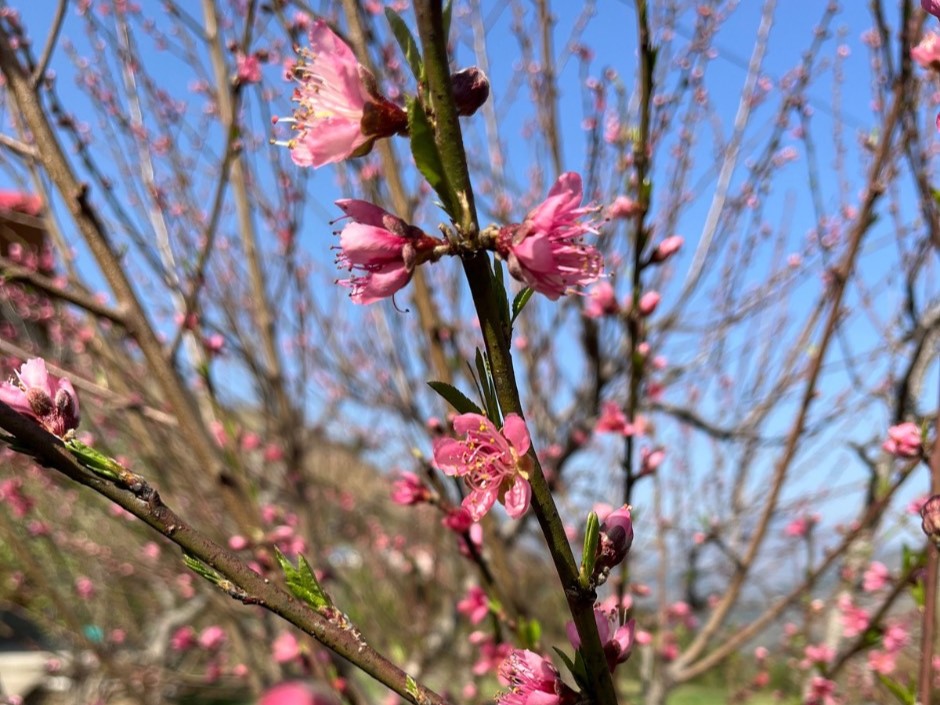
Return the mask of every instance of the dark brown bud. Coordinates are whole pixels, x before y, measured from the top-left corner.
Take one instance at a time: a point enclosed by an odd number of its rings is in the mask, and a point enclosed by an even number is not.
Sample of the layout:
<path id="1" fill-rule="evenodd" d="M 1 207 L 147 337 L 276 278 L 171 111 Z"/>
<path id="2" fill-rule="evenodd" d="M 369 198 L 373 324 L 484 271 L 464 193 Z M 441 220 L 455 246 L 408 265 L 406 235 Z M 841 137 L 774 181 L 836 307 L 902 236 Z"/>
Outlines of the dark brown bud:
<path id="1" fill-rule="evenodd" d="M 454 98 L 459 116 L 471 116 L 485 103 L 489 96 L 489 81 L 485 74 L 478 67 L 469 67 L 452 74 L 451 78 Z"/>

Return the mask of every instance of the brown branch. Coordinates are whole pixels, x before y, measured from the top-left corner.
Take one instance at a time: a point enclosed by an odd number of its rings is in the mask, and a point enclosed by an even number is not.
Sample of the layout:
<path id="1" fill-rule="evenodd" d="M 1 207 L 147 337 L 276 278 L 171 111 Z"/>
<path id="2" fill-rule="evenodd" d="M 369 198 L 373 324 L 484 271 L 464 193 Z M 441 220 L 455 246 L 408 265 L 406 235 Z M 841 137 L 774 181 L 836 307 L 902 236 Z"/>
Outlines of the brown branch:
<path id="1" fill-rule="evenodd" d="M 219 585 L 234 598 L 250 605 L 259 605 L 308 633 L 324 645 L 415 705 L 444 705 L 445 701 L 440 695 L 416 683 L 404 672 L 367 644 L 359 632 L 339 610 L 330 606 L 316 610 L 254 571 L 247 564 L 201 533 L 164 503 L 158 491 L 139 475 L 125 471 L 118 480 L 109 481 L 85 468 L 72 456 L 61 440 L 48 433 L 33 421 L 0 401 L 0 427 L 12 435 L 15 446 L 32 456 L 42 465 L 57 471 L 114 502 L 225 578 L 229 583 Z"/>

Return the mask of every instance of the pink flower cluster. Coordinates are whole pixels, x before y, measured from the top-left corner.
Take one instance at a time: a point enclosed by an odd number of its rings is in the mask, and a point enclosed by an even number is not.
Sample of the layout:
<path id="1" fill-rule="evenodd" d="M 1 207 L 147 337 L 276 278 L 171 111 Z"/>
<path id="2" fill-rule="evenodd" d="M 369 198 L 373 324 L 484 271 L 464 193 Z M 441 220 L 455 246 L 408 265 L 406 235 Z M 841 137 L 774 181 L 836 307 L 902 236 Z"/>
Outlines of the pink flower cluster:
<path id="1" fill-rule="evenodd" d="M 907 422 L 893 426 L 888 429 L 888 437 L 882 445 L 883 450 L 890 454 L 900 458 L 912 458 L 917 457 L 921 454 L 922 441 L 920 428 L 912 422 Z"/>
<path id="2" fill-rule="evenodd" d="M 289 141 L 277 143 L 290 148 L 292 161 L 300 167 L 318 167 L 368 153 L 376 139 L 390 136 L 407 129 L 407 115 L 402 109 L 389 101 L 378 92 L 375 77 L 357 61 L 351 49 L 321 20 L 317 20 L 309 30 L 309 49 L 301 49 L 301 61 L 293 68 L 292 75 L 299 83 L 291 99 L 299 105 L 292 118 L 279 120 L 291 124 L 296 133 Z"/>
<path id="3" fill-rule="evenodd" d="M 48 373 L 44 360 L 36 357 L 24 363 L 11 381 L 0 383 L 0 400 L 10 406 L 19 413 L 34 419 L 53 435 L 61 436 L 77 427 L 80 420 L 78 399 L 70 380 L 56 378 Z"/>
<path id="4" fill-rule="evenodd" d="M 631 619 L 622 625 L 617 622 L 615 614 L 595 607 L 594 616 L 600 639 L 610 672 L 613 673 L 617 665 L 626 661 L 631 654 L 636 638 L 635 620 Z M 575 649 L 580 648 L 580 637 L 573 622 L 568 622 L 565 627 L 570 642 Z"/>
<path id="5" fill-rule="evenodd" d="M 527 479 L 532 464 L 527 456 L 530 446 L 530 439 L 524 419 L 515 414 L 507 414 L 502 429 L 498 430 L 488 418 L 478 414 L 468 413 L 457 416 L 453 423 L 454 431 L 465 439 L 439 438 L 434 441 L 434 463 L 446 474 L 464 478 L 470 490 L 462 504 L 474 522 L 478 521 L 490 510 L 497 500 L 504 505 L 510 517 L 519 518 L 528 510 L 532 490 Z"/>
<path id="6" fill-rule="evenodd" d="M 507 262 L 510 273 L 529 287 L 553 300 L 568 292 L 570 288 L 590 284 L 600 278 L 603 268 L 602 256 L 595 248 L 583 243 L 584 234 L 596 232 L 591 222 L 582 222 L 582 217 L 595 211 L 590 207 L 582 207 L 582 182 L 579 174 L 568 172 L 561 175 L 551 189 L 546 199 L 527 215 L 523 223 L 505 226 L 500 230 L 496 244 L 497 251 Z"/>

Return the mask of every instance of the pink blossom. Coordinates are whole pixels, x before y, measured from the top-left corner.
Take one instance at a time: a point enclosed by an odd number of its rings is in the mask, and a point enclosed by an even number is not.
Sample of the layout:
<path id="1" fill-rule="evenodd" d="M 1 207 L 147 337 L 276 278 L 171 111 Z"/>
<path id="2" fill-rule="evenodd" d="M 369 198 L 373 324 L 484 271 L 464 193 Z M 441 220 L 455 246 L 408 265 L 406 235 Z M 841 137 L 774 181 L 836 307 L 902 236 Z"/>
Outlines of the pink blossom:
<path id="1" fill-rule="evenodd" d="M 650 258 L 650 262 L 659 263 L 664 262 L 676 253 L 684 245 L 684 237 L 676 235 L 668 237 L 661 241 L 652 254 Z"/>
<path id="2" fill-rule="evenodd" d="M 279 684 L 265 691 L 261 696 L 258 705 L 338 705 L 338 700 L 333 694 L 324 692 L 310 684 L 299 681 L 292 681 Z"/>
<path id="3" fill-rule="evenodd" d="M 591 224 L 579 222 L 580 218 L 594 210 L 588 207 L 581 207 L 582 195 L 582 182 L 579 174 L 568 172 L 560 176 L 544 201 L 529 213 L 523 223 L 502 227 L 495 248 L 508 263 L 508 269 L 514 277 L 552 300 L 556 300 L 572 287 L 583 286 L 597 281 L 603 270 L 602 256 L 594 247 L 583 244 L 583 235 L 594 231 Z"/>
<path id="4" fill-rule="evenodd" d="M 807 666 L 813 664 L 829 664 L 835 657 L 835 652 L 833 648 L 825 644 L 819 644 L 817 645 L 807 645 L 804 650 L 805 662 Z"/>
<path id="5" fill-rule="evenodd" d="M 595 607 L 594 616 L 599 636 L 606 658 L 609 670 L 612 674 L 617 665 L 626 661 L 630 656 L 636 637 L 635 620 L 632 619 L 623 624 L 619 624 L 616 619 L 615 614 Z M 576 650 L 580 647 L 580 638 L 574 622 L 567 622 L 566 629 L 569 641 Z"/>
<path id="6" fill-rule="evenodd" d="M 469 635 L 469 642 L 479 648 L 479 656 L 472 668 L 472 673 L 479 676 L 497 671 L 512 649 L 511 645 L 503 642 L 497 643 L 492 635 L 478 630 Z"/>
<path id="7" fill-rule="evenodd" d="M 299 104 L 292 118 L 280 120 L 291 124 L 296 133 L 287 143 L 278 143 L 290 147 L 292 160 L 300 167 L 316 167 L 369 153 L 375 139 L 391 136 L 407 127 L 407 116 L 404 111 L 379 94 L 374 76 L 357 61 L 351 49 L 321 20 L 316 20 L 308 32 L 310 47 L 301 50 L 301 58 L 293 69 L 293 78 L 299 81 L 291 100 Z"/>
<path id="8" fill-rule="evenodd" d="M 806 536 L 816 523 L 819 518 L 813 515 L 803 515 L 794 519 L 785 527 L 784 532 L 786 536 L 797 538 Z"/>
<path id="9" fill-rule="evenodd" d="M 874 672 L 883 675 L 890 675 L 895 669 L 896 664 L 895 659 L 895 655 L 886 651 L 873 650 L 868 653 L 867 659 L 869 668 Z"/>
<path id="10" fill-rule="evenodd" d="M 197 644 L 193 627 L 187 625 L 179 628 L 174 632 L 170 640 L 170 648 L 177 652 L 189 650 Z"/>
<path id="11" fill-rule="evenodd" d="M 57 379 L 48 373 L 43 359 L 33 358 L 22 365 L 13 381 L 0 383 L 0 402 L 6 403 L 16 411 L 37 421 L 49 432 L 61 437 L 67 432 L 76 428 L 80 419 L 78 398 L 70 381 L 66 379 Z"/>
<path id="12" fill-rule="evenodd" d="M 871 563 L 867 570 L 864 572 L 862 589 L 867 592 L 873 592 L 882 589 L 888 582 L 890 576 L 890 572 L 885 565 L 876 561 Z"/>
<path id="13" fill-rule="evenodd" d="M 89 577 L 81 576 L 75 579 L 75 586 L 76 594 L 83 600 L 89 600 L 94 596 L 96 591 L 94 583 Z"/>
<path id="14" fill-rule="evenodd" d="M 236 55 L 236 77 L 239 83 L 244 84 L 251 84 L 260 82 L 262 77 L 260 62 L 256 54 L 246 55 L 240 51 Z"/>
<path id="15" fill-rule="evenodd" d="M 922 442 L 920 427 L 911 422 L 906 422 L 901 424 L 892 426 L 888 430 L 888 438 L 883 442 L 882 447 L 887 453 L 902 458 L 912 458 L 920 455 Z"/>
<path id="16" fill-rule="evenodd" d="M 0 211 L 12 211 L 35 217 L 39 216 L 42 210 L 42 199 L 36 195 L 22 192 L 6 190 L 0 190 Z"/>
<path id="17" fill-rule="evenodd" d="M 300 644 L 292 632 L 282 632 L 274 641 L 272 645 L 272 654 L 273 658 L 276 663 L 288 663 L 297 659 L 300 655 Z"/>
<path id="18" fill-rule="evenodd" d="M 924 11 L 936 17 L 940 18 L 940 0 L 921 0 L 921 5 Z"/>
<path id="19" fill-rule="evenodd" d="M 649 475 L 656 471 L 665 459 L 665 450 L 661 447 L 657 447 L 652 449 L 645 447 L 641 449 L 641 475 Z"/>
<path id="20" fill-rule="evenodd" d="M 576 695 L 561 679 L 559 673 L 550 661 L 531 651 L 525 650 L 513 649 L 499 667 L 498 676 L 501 682 L 508 686 L 509 690 L 498 695 L 497 702 L 501 705 L 567 705 L 574 702 Z"/>
<path id="21" fill-rule="evenodd" d="M 405 471 L 400 474 L 399 478 L 393 483 L 392 494 L 392 501 L 399 504 L 408 506 L 426 502 L 430 499 L 430 492 L 418 476 L 413 473 Z"/>
<path id="22" fill-rule="evenodd" d="M 891 622 L 886 627 L 883 636 L 883 643 L 885 650 L 892 653 L 896 653 L 902 649 L 908 644 L 910 637 L 908 630 L 905 626 L 896 622 Z"/>
<path id="23" fill-rule="evenodd" d="M 614 315 L 618 312 L 619 308 L 613 286 L 606 280 L 602 280 L 595 285 L 590 291 L 588 295 L 588 300 L 584 307 L 583 314 L 589 318 L 599 318 L 606 315 Z"/>
<path id="24" fill-rule="evenodd" d="M 504 505 L 510 517 L 519 519 L 529 507 L 531 492 L 528 477 L 531 467 L 531 460 L 525 456 L 530 447 L 530 439 L 524 420 L 516 414 L 507 414 L 500 432 L 486 416 L 469 413 L 457 416 L 454 420 L 454 431 L 466 439 L 440 438 L 434 440 L 434 459 L 437 466 L 447 474 L 463 477 L 470 489 L 462 504 L 474 521 L 479 521 L 492 507 L 497 500 Z"/>
<path id="25" fill-rule="evenodd" d="M 638 311 L 641 316 L 645 317 L 651 315 L 658 306 L 661 300 L 661 295 L 655 291 L 650 291 L 643 294 L 640 298 L 638 305 Z"/>
<path id="26" fill-rule="evenodd" d="M 639 204 L 635 201 L 625 196 L 618 196 L 609 206 L 606 214 L 609 219 L 627 219 L 635 216 L 639 211 Z"/>
<path id="27" fill-rule="evenodd" d="M 212 625 L 204 629 L 199 635 L 197 640 L 200 647 L 209 651 L 214 651 L 221 647 L 225 640 L 225 632 L 220 626 Z"/>
<path id="28" fill-rule="evenodd" d="M 936 70 L 940 69 L 940 38 L 935 32 L 929 32 L 923 36 L 918 45 L 910 50 L 911 58 L 923 68 Z"/>
<path id="29" fill-rule="evenodd" d="M 625 436 L 633 435 L 634 430 L 632 426 L 628 421 L 626 415 L 616 402 L 608 401 L 602 404 L 601 409 L 601 413 L 595 424 L 595 432 L 601 433 L 608 432 L 619 433 Z"/>
<path id="30" fill-rule="evenodd" d="M 814 676 L 810 682 L 810 687 L 804 705 L 834 705 L 836 702 L 834 696 L 836 685 L 833 681 L 824 678 L 820 676 Z"/>
<path id="31" fill-rule="evenodd" d="M 841 615 L 843 631 L 843 635 L 847 638 L 853 638 L 861 634 L 868 628 L 870 620 L 868 612 L 863 608 L 855 606 L 850 597 L 846 597 L 839 600 L 838 605 Z"/>
<path id="32" fill-rule="evenodd" d="M 338 265 L 361 273 L 339 283 L 350 288 L 352 301 L 359 304 L 369 304 L 393 295 L 409 282 L 416 265 L 429 257 L 432 250 L 443 242 L 426 235 L 419 229 L 406 223 L 401 219 L 368 202 L 354 199 L 343 199 L 335 203 L 353 220 L 344 226 L 340 236 L 340 253 L 337 258 Z"/>
<path id="33" fill-rule="evenodd" d="M 484 591 L 475 585 L 468 590 L 466 597 L 457 603 L 457 611 L 467 616 L 471 624 L 475 625 L 480 623 L 489 613 L 489 601 Z"/>

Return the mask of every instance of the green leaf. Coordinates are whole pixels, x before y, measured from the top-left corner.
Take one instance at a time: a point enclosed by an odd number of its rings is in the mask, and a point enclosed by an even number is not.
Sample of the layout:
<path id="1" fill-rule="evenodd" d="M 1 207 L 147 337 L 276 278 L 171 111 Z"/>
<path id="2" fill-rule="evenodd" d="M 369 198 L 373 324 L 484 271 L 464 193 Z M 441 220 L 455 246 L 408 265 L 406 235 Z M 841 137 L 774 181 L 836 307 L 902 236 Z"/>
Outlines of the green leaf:
<path id="1" fill-rule="evenodd" d="M 593 511 L 589 513 L 586 524 L 585 531 L 583 550 L 579 580 L 582 587 L 586 589 L 590 588 L 590 583 L 594 570 L 599 540 L 600 524 L 597 514 Z"/>
<path id="2" fill-rule="evenodd" d="M 575 672 L 576 667 L 574 662 L 562 651 L 556 647 L 552 646 L 553 649 L 560 658 L 568 670 L 577 681 L 577 676 Z"/>
<path id="3" fill-rule="evenodd" d="M 521 289 L 515 297 L 512 304 L 512 315 L 510 321 L 510 325 L 514 324 L 515 321 L 534 294 L 534 290 L 528 287 Z"/>
<path id="4" fill-rule="evenodd" d="M 390 8 L 386 6 L 385 14 L 394 35 L 419 85 L 425 83 L 425 70 L 417 43 L 406 24 L 398 14 Z"/>
<path id="5" fill-rule="evenodd" d="M 488 358 L 484 352 L 477 348 L 476 353 L 476 368 L 478 373 L 484 396 L 484 403 L 487 413 L 487 417 L 497 425 L 501 425 L 502 421 L 494 384 L 493 385 L 491 372 Z"/>
<path id="6" fill-rule="evenodd" d="M 409 96 L 406 100 L 412 154 L 418 169 L 438 196 L 446 212 L 453 218 L 456 211 L 453 207 L 449 185 L 447 181 L 443 165 L 434 138 L 433 131 L 422 106 L 415 98 Z"/>
<path id="7" fill-rule="evenodd" d="M 914 705 L 916 701 L 916 695 L 911 689 L 884 675 L 878 673 L 878 677 L 881 682 L 898 700 L 905 705 Z"/>
<path id="8" fill-rule="evenodd" d="M 482 410 L 459 390 L 449 384 L 439 381 L 431 381 L 427 384 L 450 404 L 455 410 L 462 414 L 467 413 L 483 414 Z"/>
<path id="9" fill-rule="evenodd" d="M 332 606 L 332 601 L 320 585 L 305 558 L 301 555 L 296 566 L 275 547 L 275 556 L 285 575 L 287 586 L 294 595 L 308 604 L 316 610 Z"/>
<path id="10" fill-rule="evenodd" d="M 452 0 L 447 0 L 444 5 L 443 10 L 443 29 L 445 38 L 449 37 L 451 25 L 452 13 Z"/>
<path id="11" fill-rule="evenodd" d="M 116 461 L 75 439 L 71 439 L 65 442 L 65 446 L 82 466 L 94 473 L 109 480 L 119 481 L 128 471 Z"/>
<path id="12" fill-rule="evenodd" d="M 519 634 L 524 647 L 531 650 L 535 650 L 538 646 L 542 633 L 542 629 L 540 623 L 536 619 L 526 620 L 523 619 L 520 625 Z"/>
<path id="13" fill-rule="evenodd" d="M 493 259 L 493 274 L 492 278 L 498 300 L 501 323 L 504 330 L 508 333 L 511 328 L 510 313 L 507 290 L 506 292 L 503 268 L 501 262 L 497 259 Z"/>
<path id="14" fill-rule="evenodd" d="M 222 575 L 199 559 L 184 550 L 183 555 L 183 560 L 186 566 L 191 570 L 210 582 L 217 585 L 223 579 Z"/>
<path id="15" fill-rule="evenodd" d="M 416 700 L 418 700 L 420 695 L 419 689 L 417 683 L 413 677 L 409 675 L 406 675 L 406 684 L 405 688 L 407 693 Z"/>

